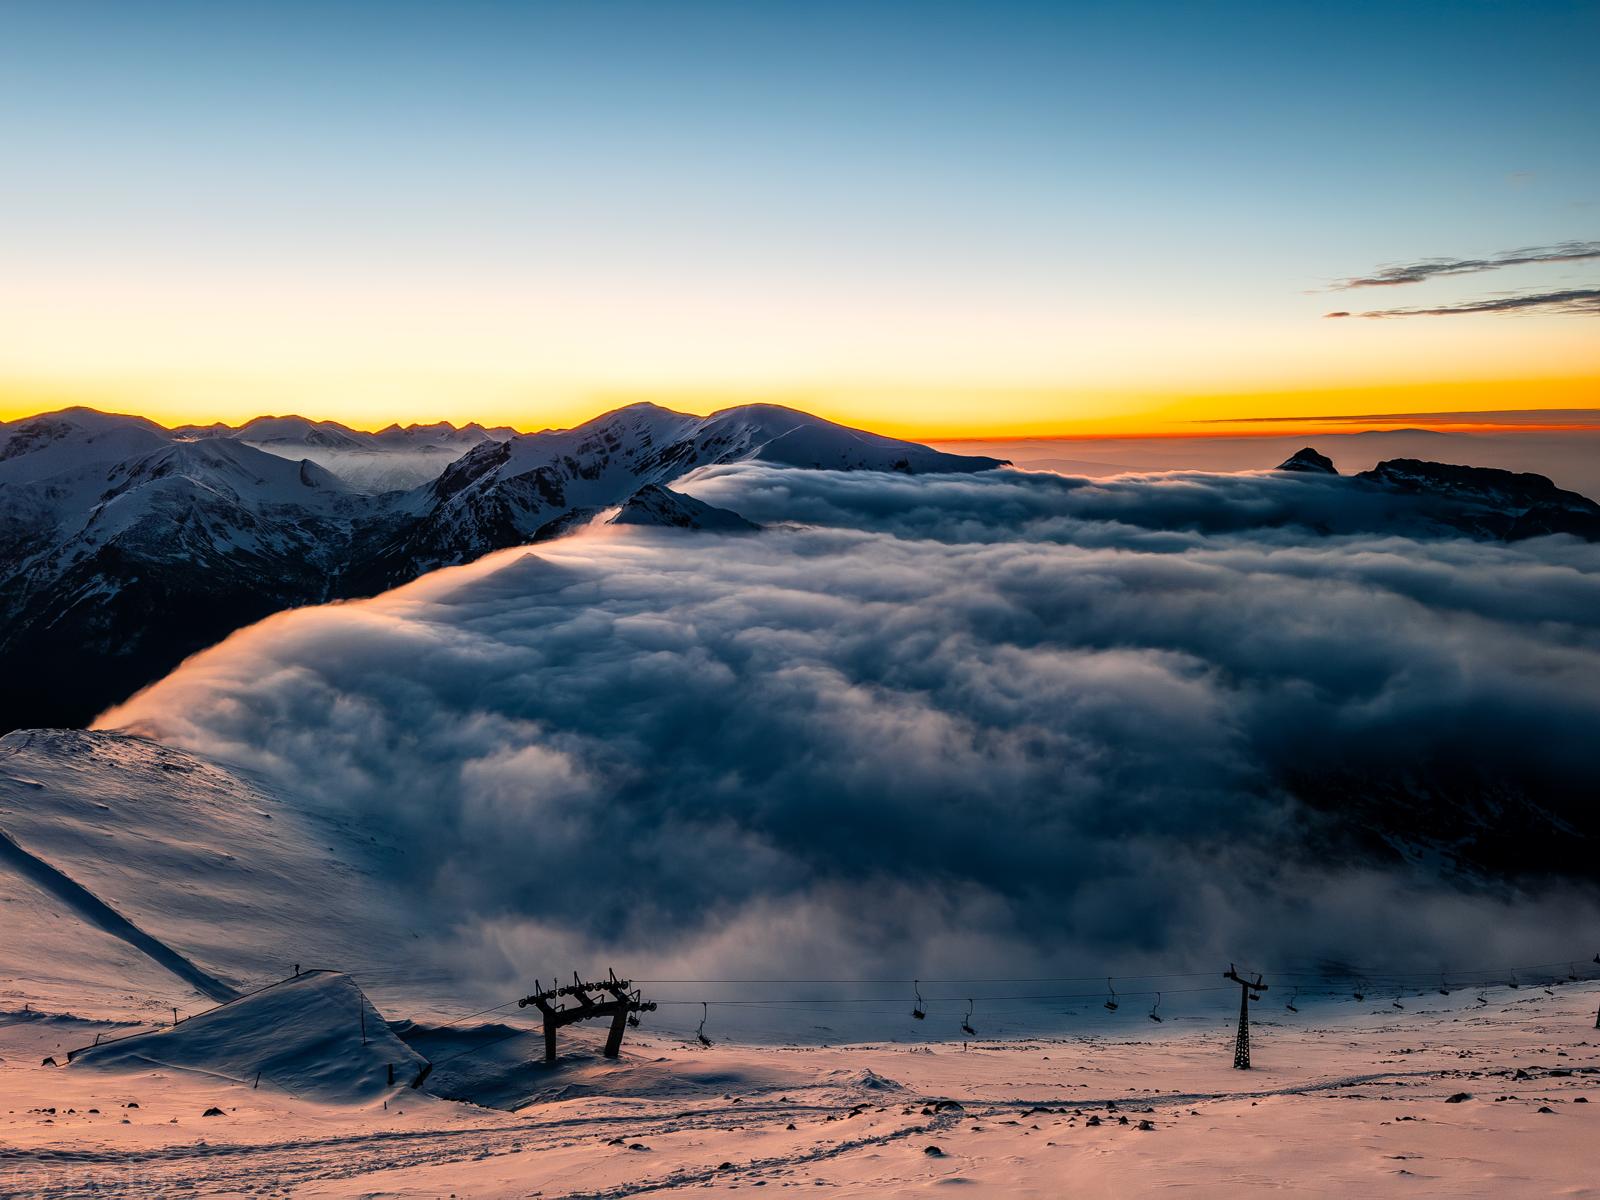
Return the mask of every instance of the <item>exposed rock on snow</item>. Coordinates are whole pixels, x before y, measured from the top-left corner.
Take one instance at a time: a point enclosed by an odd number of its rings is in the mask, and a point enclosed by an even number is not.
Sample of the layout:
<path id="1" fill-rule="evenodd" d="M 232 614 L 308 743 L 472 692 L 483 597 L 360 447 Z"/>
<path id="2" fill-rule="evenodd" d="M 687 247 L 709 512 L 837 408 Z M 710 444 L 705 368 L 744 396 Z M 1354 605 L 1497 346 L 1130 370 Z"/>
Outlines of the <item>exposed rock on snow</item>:
<path id="1" fill-rule="evenodd" d="M 761 528 L 731 510 L 714 506 L 655 484 L 648 484 L 630 497 L 608 523 L 615 525 L 639 525 L 725 532 L 755 532 Z"/>
<path id="2" fill-rule="evenodd" d="M 1281 471 L 1299 472 L 1332 475 L 1338 474 L 1332 460 L 1310 447 L 1305 447 L 1280 464 L 1277 469 Z"/>
<path id="3" fill-rule="evenodd" d="M 1413 497 L 1439 522 L 1474 536 L 1510 540 L 1562 533 L 1600 542 L 1600 504 L 1577 493 L 1558 488 L 1544 475 L 1406 459 L 1381 461 L 1376 467 L 1354 477 L 1395 493 Z"/>

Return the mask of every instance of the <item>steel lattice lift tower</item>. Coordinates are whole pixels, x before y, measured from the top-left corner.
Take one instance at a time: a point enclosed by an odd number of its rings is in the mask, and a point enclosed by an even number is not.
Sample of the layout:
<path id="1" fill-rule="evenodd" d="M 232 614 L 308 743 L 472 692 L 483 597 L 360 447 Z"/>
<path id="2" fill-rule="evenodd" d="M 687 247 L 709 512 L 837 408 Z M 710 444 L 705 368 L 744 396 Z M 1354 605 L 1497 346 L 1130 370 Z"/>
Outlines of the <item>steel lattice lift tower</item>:
<path id="1" fill-rule="evenodd" d="M 1252 981 L 1240 976 L 1232 964 L 1223 977 L 1241 985 L 1241 1003 L 1233 1065 L 1234 1069 L 1247 1070 L 1251 1068 L 1248 1005 L 1251 999 L 1260 997 L 1252 995 L 1269 989 L 1258 972 Z"/>

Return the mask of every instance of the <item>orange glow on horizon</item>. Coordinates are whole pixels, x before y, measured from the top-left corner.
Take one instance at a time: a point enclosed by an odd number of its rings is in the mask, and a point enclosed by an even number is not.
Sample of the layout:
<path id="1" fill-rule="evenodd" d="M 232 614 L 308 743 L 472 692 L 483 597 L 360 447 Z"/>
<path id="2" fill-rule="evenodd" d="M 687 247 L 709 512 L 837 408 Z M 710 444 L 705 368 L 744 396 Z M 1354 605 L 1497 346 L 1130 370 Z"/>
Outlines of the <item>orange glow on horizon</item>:
<path id="1" fill-rule="evenodd" d="M 254 416 L 295 414 L 371 431 L 395 422 L 506 425 L 523 432 L 569 427 L 624 405 L 643 401 L 701 415 L 743 403 L 772 403 L 798 408 L 836 422 L 910 440 L 947 442 L 1002 439 L 1273 436 L 1398 428 L 1426 421 L 1429 427 L 1464 432 L 1499 430 L 1547 432 L 1596 428 L 1595 422 L 1559 420 L 1513 424 L 1471 421 L 1472 412 L 1600 409 L 1600 376 L 1192 393 L 1045 388 L 868 385 L 785 389 L 729 388 L 583 391 L 547 395 L 506 380 L 418 380 L 406 388 L 389 381 L 350 390 L 344 403 L 311 398 L 339 390 L 325 385 L 301 393 L 307 402 L 296 403 L 290 390 L 256 381 L 163 381 L 60 383 L 0 379 L 0 420 L 11 420 L 77 405 L 146 417 L 163 425 L 240 424 Z M 427 397 L 448 392 L 458 398 L 446 405 Z"/>

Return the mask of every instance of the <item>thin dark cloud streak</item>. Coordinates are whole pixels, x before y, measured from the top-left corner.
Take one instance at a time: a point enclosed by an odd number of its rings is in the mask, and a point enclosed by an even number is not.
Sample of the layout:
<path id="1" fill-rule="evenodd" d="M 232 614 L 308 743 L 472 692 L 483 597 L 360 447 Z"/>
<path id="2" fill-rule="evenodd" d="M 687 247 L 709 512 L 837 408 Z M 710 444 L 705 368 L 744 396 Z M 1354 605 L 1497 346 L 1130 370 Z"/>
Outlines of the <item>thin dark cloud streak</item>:
<path id="1" fill-rule="evenodd" d="M 1362 425 L 1377 422 L 1385 423 L 1400 422 L 1447 425 L 1458 424 L 1489 425 L 1511 427 L 1550 425 L 1600 427 L 1600 408 L 1531 408 L 1527 409 L 1388 412 L 1351 414 L 1288 414 L 1266 417 L 1205 418 L 1195 424 L 1250 424 L 1306 423 Z"/>
<path id="2" fill-rule="evenodd" d="M 1353 318 L 1372 319 L 1423 316 L 1448 316 L 1478 314 L 1507 314 L 1537 311 L 1566 315 L 1600 315 L 1600 288 L 1580 288 L 1477 299 L 1432 307 L 1408 307 L 1374 310 L 1357 313 L 1343 310 L 1325 313 L 1325 319 Z"/>
<path id="3" fill-rule="evenodd" d="M 1571 241 L 1551 246 L 1521 248 L 1485 258 L 1434 258 L 1380 268 L 1371 274 L 1344 279 L 1332 285 L 1332 290 L 1350 290 L 1359 288 L 1396 286 L 1423 282 L 1438 277 L 1472 274 L 1520 265 L 1576 262 L 1600 259 L 1600 241 Z"/>

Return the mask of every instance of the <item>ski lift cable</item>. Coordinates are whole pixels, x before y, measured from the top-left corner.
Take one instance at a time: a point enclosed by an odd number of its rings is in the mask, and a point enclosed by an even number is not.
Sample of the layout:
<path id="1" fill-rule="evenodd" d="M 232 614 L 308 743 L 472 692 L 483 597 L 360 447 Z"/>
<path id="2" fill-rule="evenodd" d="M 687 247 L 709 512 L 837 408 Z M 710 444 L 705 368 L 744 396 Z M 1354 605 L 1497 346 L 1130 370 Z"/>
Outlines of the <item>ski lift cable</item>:
<path id="1" fill-rule="evenodd" d="M 1337 968 L 1314 971 L 1273 969 L 1249 971 L 1253 974 L 1332 981 L 1360 977 L 1373 984 L 1410 979 L 1431 980 L 1441 975 L 1437 969 L 1405 971 L 1340 963 Z M 661 986 L 672 985 L 729 985 L 750 986 L 812 984 L 823 985 L 900 986 L 923 981 L 899 978 L 796 978 L 769 977 L 758 979 L 658 979 L 638 978 L 637 983 Z M 1050 983 L 1093 982 L 1106 977 L 1098 976 L 1060 976 L 927 978 L 930 984 L 1018 983 Z M 1530 973 L 1561 968 L 1571 969 L 1572 959 L 1535 964 L 1452 969 L 1445 973 L 1452 978 L 1508 974 L 1514 971 Z M 1121 976 L 1125 981 L 1142 982 L 1210 977 L 1215 973 L 1206 971 Z"/>
<path id="2" fill-rule="evenodd" d="M 1274 971 L 1259 973 L 1318 981 L 1313 985 L 1297 985 L 1290 1002 L 1300 997 L 1334 997 L 1348 994 L 1348 985 L 1341 989 L 1339 980 L 1354 980 L 1357 994 L 1403 980 L 1448 980 L 1463 990 L 1478 991 L 1491 986 L 1521 986 L 1518 976 L 1531 977 L 1565 967 L 1564 978 L 1577 982 L 1593 982 L 1596 976 L 1578 976 L 1575 959 L 1512 967 L 1406 972 L 1380 971 L 1340 963 L 1336 969 L 1320 971 Z M 993 994 L 974 997 L 949 995 L 922 996 L 919 980 L 861 979 L 767 979 L 755 980 L 636 980 L 640 983 L 712 986 L 843 985 L 871 986 L 912 983 L 919 1005 L 981 999 L 987 1002 L 1050 1002 L 1089 1000 L 1106 996 L 1102 991 Z M 768 997 L 714 998 L 717 1003 L 735 1007 L 831 1008 L 844 1005 L 900 1004 L 904 1001 L 891 997 Z M 932 983 L 967 982 L 1091 982 L 1104 976 L 1034 977 L 969 977 L 963 980 L 928 980 Z M 1232 991 L 1230 985 L 1149 989 L 1121 992 L 1121 996 L 1189 995 Z M 1213 977 L 1212 971 L 1122 977 L 1126 980 L 1151 981 Z M 515 1004 L 513 1000 L 447 1021 L 446 1027 L 496 1012 Z M 706 1000 L 666 999 L 657 1002 L 662 1005 L 707 1005 Z M 1420 983 L 1408 986 L 1420 992 Z M 1593 961 L 1600 965 L 1600 954 Z"/>

